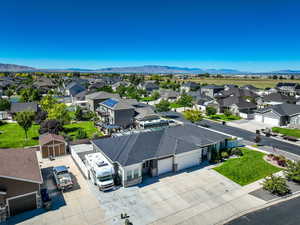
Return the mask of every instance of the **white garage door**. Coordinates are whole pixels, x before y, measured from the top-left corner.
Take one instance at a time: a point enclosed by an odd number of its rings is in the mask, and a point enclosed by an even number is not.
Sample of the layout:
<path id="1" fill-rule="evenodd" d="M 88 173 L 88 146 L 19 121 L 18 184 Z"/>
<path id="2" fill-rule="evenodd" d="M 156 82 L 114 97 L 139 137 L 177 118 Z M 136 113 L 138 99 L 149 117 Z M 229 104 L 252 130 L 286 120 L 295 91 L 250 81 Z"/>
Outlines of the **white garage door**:
<path id="1" fill-rule="evenodd" d="M 274 126 L 279 126 L 279 120 L 275 118 L 265 117 L 264 118 L 264 123 L 267 124 Z"/>
<path id="2" fill-rule="evenodd" d="M 197 152 L 193 152 L 189 154 L 185 154 L 177 155 L 176 158 L 176 162 L 178 166 L 177 165 L 177 170 L 181 170 L 194 166 L 199 165 L 200 161 L 200 154 L 197 150 Z"/>
<path id="3" fill-rule="evenodd" d="M 255 115 L 254 119 L 259 122 L 263 122 L 263 116 L 259 114 L 255 114 Z"/>
<path id="4" fill-rule="evenodd" d="M 170 158 L 166 158 L 164 159 L 158 160 L 158 175 L 159 175 L 169 172 L 173 171 L 173 157 L 168 157 Z"/>

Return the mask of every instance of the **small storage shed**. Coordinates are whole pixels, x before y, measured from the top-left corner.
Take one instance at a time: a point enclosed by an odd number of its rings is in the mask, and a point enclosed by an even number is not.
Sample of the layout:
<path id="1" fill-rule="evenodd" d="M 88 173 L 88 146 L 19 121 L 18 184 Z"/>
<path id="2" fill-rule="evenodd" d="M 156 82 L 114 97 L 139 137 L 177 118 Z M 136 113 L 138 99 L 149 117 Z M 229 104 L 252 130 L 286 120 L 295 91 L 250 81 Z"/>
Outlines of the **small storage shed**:
<path id="1" fill-rule="evenodd" d="M 42 135 L 39 138 L 40 149 L 42 157 L 43 158 L 47 158 L 51 156 L 54 157 L 59 156 L 67 154 L 66 153 L 67 142 L 65 140 L 63 136 L 54 134 L 47 133 Z"/>

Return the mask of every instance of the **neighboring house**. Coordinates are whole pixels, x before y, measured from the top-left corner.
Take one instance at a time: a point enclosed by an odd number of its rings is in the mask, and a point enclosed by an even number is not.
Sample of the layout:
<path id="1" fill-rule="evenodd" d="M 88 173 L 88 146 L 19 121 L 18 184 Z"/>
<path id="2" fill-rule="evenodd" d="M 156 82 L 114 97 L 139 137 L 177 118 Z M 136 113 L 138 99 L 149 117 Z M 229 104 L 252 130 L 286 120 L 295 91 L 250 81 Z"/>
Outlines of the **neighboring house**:
<path id="1" fill-rule="evenodd" d="M 103 81 L 98 81 L 100 82 L 92 83 L 90 84 L 88 88 L 89 92 L 93 92 L 98 90 L 99 89 L 104 87 L 105 85 L 106 87 L 106 83 Z"/>
<path id="2" fill-rule="evenodd" d="M 245 89 L 251 91 L 255 93 L 259 91 L 259 89 L 254 86 L 249 84 L 250 85 L 245 85 L 240 88 Z"/>
<path id="3" fill-rule="evenodd" d="M 46 133 L 47 134 L 42 134 L 39 138 L 40 151 L 41 153 L 42 158 L 46 158 L 60 156 L 64 155 L 68 152 L 66 152 L 67 143 L 64 138 L 63 136 L 54 134 Z"/>
<path id="4" fill-rule="evenodd" d="M 254 119 L 259 122 L 261 122 L 267 124 L 271 126 L 290 126 L 299 127 L 300 123 L 300 105 L 283 103 L 285 104 L 279 104 L 269 107 L 257 110 L 255 114 Z"/>
<path id="5" fill-rule="evenodd" d="M 96 111 L 97 111 L 100 118 L 103 123 L 106 124 L 117 126 L 121 128 L 127 128 L 132 125 L 133 125 L 133 118 L 135 114 L 135 112 L 133 104 L 138 104 L 136 100 L 128 99 L 124 99 L 110 98 L 100 103 L 99 106 Z"/>
<path id="6" fill-rule="evenodd" d="M 208 86 L 201 87 L 201 93 L 206 95 L 212 98 L 216 95 L 215 94 L 219 93 L 219 92 L 224 90 L 224 87 L 223 86 L 211 85 L 206 85 Z"/>
<path id="7" fill-rule="evenodd" d="M 225 84 L 224 87 L 225 90 L 228 90 L 232 88 L 238 88 L 238 86 L 234 84 Z"/>
<path id="8" fill-rule="evenodd" d="M 85 98 L 87 100 L 90 110 L 95 111 L 98 107 L 100 102 L 102 102 L 110 98 L 115 98 L 119 99 L 121 97 L 117 94 L 109 93 L 108 92 L 100 91 L 101 92 L 97 92 L 90 94 L 86 95 Z"/>
<path id="9" fill-rule="evenodd" d="M 40 168 L 35 149 L 0 149 L 0 222 L 6 220 L 7 217 L 16 215 L 25 211 L 34 209 L 41 207 L 40 192 L 40 186 L 43 182 Z"/>
<path id="10" fill-rule="evenodd" d="M 89 91 L 86 90 L 82 91 L 72 96 L 71 97 L 71 104 L 75 106 L 79 106 L 83 108 L 86 108 L 88 104 L 87 100 L 86 99 L 86 95 L 89 93 L 87 92 Z"/>
<path id="11" fill-rule="evenodd" d="M 221 91 L 214 96 L 217 98 L 222 98 L 231 97 L 231 96 L 247 98 L 253 100 L 257 99 L 259 96 L 255 93 L 252 91 L 247 89 L 243 89 L 234 87 L 235 88 L 226 89 L 228 90 Z"/>
<path id="12" fill-rule="evenodd" d="M 67 96 L 71 96 L 72 97 L 83 91 L 87 90 L 86 89 L 83 85 L 78 82 L 72 81 L 74 82 L 72 82 L 66 86 L 65 91 Z"/>
<path id="13" fill-rule="evenodd" d="M 240 111 L 248 111 L 249 113 L 253 111 L 255 109 L 257 109 L 257 107 L 255 103 L 250 100 L 245 98 L 245 97 L 240 96 L 238 97 L 234 95 L 224 98 L 218 99 L 217 102 L 219 106 L 219 107 L 218 111 L 223 113 L 226 110 L 230 110 L 233 114 L 238 115 Z"/>
<path id="14" fill-rule="evenodd" d="M 139 88 L 144 90 L 148 92 L 149 93 L 150 93 L 155 90 L 158 90 L 159 89 L 159 85 L 156 84 L 155 81 L 146 81 L 143 83 L 138 85 Z"/>
<path id="15" fill-rule="evenodd" d="M 113 91 L 116 91 L 118 87 L 123 86 L 127 87 L 128 86 L 131 84 L 125 81 L 120 81 L 116 83 L 115 83 L 111 86 Z"/>
<path id="16" fill-rule="evenodd" d="M 186 92 L 186 93 L 191 91 L 195 91 L 199 89 L 200 87 L 201 86 L 197 83 L 193 82 L 185 82 L 187 83 L 183 83 L 180 88 L 181 93 L 182 92 Z"/>
<path id="17" fill-rule="evenodd" d="M 39 108 L 37 103 L 35 102 L 27 102 L 21 103 L 17 102 L 13 102 L 12 104 L 11 102 L 10 112 L 10 116 L 12 116 L 17 113 L 20 112 L 28 111 L 32 112 L 36 112 L 35 113 L 39 111 Z"/>
<path id="18" fill-rule="evenodd" d="M 286 103 L 293 104 L 297 103 L 296 102 L 296 98 L 294 96 L 290 96 L 279 93 L 271 93 L 268 95 L 266 95 L 260 98 L 258 102 L 261 107 L 264 106 L 274 105 Z"/>
<path id="19" fill-rule="evenodd" d="M 160 116 L 155 113 L 153 107 L 150 106 L 146 104 L 140 103 L 135 105 L 134 106 L 135 110 L 135 114 L 134 121 L 136 126 L 143 129 L 158 127 L 168 126 L 169 125 L 169 121 L 167 120 L 161 119 Z"/>
<path id="20" fill-rule="evenodd" d="M 291 96 L 295 96 L 300 94 L 300 84 L 296 83 L 281 83 L 281 82 L 277 84 L 276 87 L 278 91 L 279 92 L 283 94 L 289 95 Z"/>
<path id="21" fill-rule="evenodd" d="M 121 178 L 122 184 L 125 187 L 141 183 L 144 177 L 151 176 L 158 176 L 165 173 L 178 171 L 198 165 L 202 162 L 209 160 L 213 151 L 217 151 L 228 148 L 228 141 L 231 137 L 211 130 L 206 128 L 199 127 L 192 125 L 185 125 L 183 126 L 175 126 L 154 131 L 144 132 L 110 138 L 97 139 L 92 141 L 95 151 L 100 152 L 113 164 L 116 169 L 116 173 Z"/>
<path id="22" fill-rule="evenodd" d="M 39 78 L 38 79 L 38 80 L 34 82 L 33 86 L 38 89 L 43 93 L 47 93 L 48 91 L 53 89 L 57 87 L 57 86 L 53 81 L 52 79 L 45 77 L 41 77 Z"/>
<path id="23" fill-rule="evenodd" d="M 102 79 L 107 85 L 111 85 L 121 81 L 122 79 L 122 77 L 120 76 L 103 76 Z"/>
<path id="24" fill-rule="evenodd" d="M 161 90 L 160 93 L 160 100 L 167 100 L 171 102 L 177 101 L 176 100 L 179 98 L 180 94 L 181 93 L 171 90 Z"/>

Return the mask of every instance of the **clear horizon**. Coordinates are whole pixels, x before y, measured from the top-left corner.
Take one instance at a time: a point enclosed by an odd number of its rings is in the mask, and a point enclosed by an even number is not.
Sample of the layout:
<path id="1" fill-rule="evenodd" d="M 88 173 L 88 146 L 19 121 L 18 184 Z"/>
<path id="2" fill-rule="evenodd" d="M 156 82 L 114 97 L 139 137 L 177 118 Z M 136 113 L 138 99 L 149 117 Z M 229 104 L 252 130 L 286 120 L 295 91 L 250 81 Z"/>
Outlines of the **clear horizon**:
<path id="1" fill-rule="evenodd" d="M 298 12 L 300 2 L 295 0 L 280 0 L 264 2 L 256 0 L 249 1 L 229 0 L 225 2 L 221 0 L 203 1 L 190 0 L 183 2 L 178 0 L 168 1 L 154 0 L 150 2 L 143 2 L 135 0 L 109 2 L 105 1 L 88 0 L 84 2 L 77 0 L 67 0 L 62 2 L 57 0 L 40 2 L 36 0 L 22 2 L 15 0 L 3 2 L 1 6 L 0 24 L 4 32 L 0 37 L 0 63 L 5 63 L 22 65 L 45 69 L 50 68 L 62 69 L 67 68 L 99 69 L 109 67 L 156 65 L 186 67 L 194 67 L 202 69 L 233 69 L 248 72 L 266 72 L 289 69 L 294 70 L 300 70 L 300 43 L 298 38 L 300 34 L 300 16 Z"/>

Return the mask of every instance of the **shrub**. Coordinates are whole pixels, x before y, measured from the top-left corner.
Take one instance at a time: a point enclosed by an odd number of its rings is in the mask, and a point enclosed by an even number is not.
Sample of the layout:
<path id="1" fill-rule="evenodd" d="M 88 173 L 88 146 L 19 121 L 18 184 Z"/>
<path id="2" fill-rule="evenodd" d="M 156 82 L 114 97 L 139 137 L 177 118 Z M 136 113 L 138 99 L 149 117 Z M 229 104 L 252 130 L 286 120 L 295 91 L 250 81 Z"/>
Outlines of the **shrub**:
<path id="1" fill-rule="evenodd" d="M 290 190 L 286 183 L 286 179 L 282 177 L 278 176 L 271 175 L 271 176 L 265 178 L 264 182 L 263 183 L 263 188 L 273 194 L 281 196 L 285 195 L 291 192 L 290 191 Z"/>
<path id="2" fill-rule="evenodd" d="M 224 160 L 225 159 L 229 157 L 229 155 L 226 151 L 222 151 L 224 152 L 221 152 L 221 156 Z"/>
<path id="3" fill-rule="evenodd" d="M 242 156 L 243 156 L 243 153 L 241 149 L 240 148 L 236 148 L 231 150 L 231 155 Z"/>
<path id="4" fill-rule="evenodd" d="M 82 139 L 87 138 L 87 134 L 85 130 L 81 128 L 79 128 L 76 133 L 76 139 Z"/>
<path id="5" fill-rule="evenodd" d="M 288 160 L 287 162 L 286 160 L 287 167 L 285 171 L 284 171 L 286 178 L 295 182 L 296 182 L 300 183 L 300 161 L 296 162 L 295 162 Z"/>

